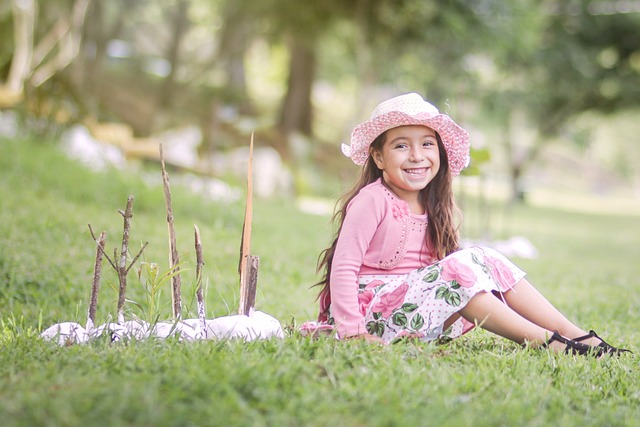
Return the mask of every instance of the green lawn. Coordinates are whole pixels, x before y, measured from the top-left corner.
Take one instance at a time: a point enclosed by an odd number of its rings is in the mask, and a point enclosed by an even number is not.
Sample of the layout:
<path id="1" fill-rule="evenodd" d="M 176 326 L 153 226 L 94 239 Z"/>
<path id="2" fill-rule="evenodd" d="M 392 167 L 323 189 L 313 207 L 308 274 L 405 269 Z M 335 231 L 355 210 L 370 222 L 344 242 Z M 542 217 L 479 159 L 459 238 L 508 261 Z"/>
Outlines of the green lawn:
<path id="1" fill-rule="evenodd" d="M 125 207 L 128 194 L 135 195 L 131 237 L 132 252 L 148 240 L 144 259 L 167 270 L 167 226 L 162 187 L 145 185 L 136 171 L 93 174 L 64 158 L 52 144 L 0 140 L 0 424 L 4 426 L 174 426 L 196 425 L 245 426 L 386 426 L 397 425 L 506 426 L 583 425 L 588 426 L 637 425 L 640 415 L 640 372 L 636 355 L 604 360 L 576 359 L 543 351 L 521 350 L 517 345 L 479 330 L 446 345 L 403 343 L 383 348 L 356 341 L 311 340 L 290 334 L 283 340 L 244 343 L 232 341 L 185 343 L 153 340 L 113 344 L 99 340 L 86 345 L 62 347 L 39 340 L 38 332 L 59 321 L 85 322 L 95 254 L 87 223 L 97 232 L 107 230 L 107 252 L 118 246 L 122 233 L 122 217 L 116 211 Z M 627 215 L 596 215 L 530 207 L 494 208 L 494 226 L 503 236 L 526 235 L 541 252 L 537 260 L 513 260 L 529 272 L 529 279 L 572 320 L 637 353 L 640 336 L 636 327 L 640 305 L 640 236 L 639 217 Z M 254 207 L 253 253 L 260 256 L 257 308 L 278 318 L 286 328 L 315 317 L 315 266 L 318 253 L 330 240 L 329 218 L 300 213 L 291 199 L 257 200 Z M 183 264 L 182 283 L 186 317 L 195 317 L 193 223 L 199 226 L 203 240 L 208 318 L 236 312 L 238 293 L 238 254 L 245 202 L 226 204 L 204 201 L 178 185 L 171 186 L 179 250 Z M 105 262 L 97 319 L 100 324 L 115 315 L 117 279 Z M 132 271 L 129 277 L 129 315 L 145 316 L 147 307 L 143 281 Z M 478 235 L 473 202 L 467 201 L 467 233 Z M 168 285 L 162 289 L 162 317 L 169 317 L 171 300 Z M 160 178 L 157 166 L 140 166 Z"/>

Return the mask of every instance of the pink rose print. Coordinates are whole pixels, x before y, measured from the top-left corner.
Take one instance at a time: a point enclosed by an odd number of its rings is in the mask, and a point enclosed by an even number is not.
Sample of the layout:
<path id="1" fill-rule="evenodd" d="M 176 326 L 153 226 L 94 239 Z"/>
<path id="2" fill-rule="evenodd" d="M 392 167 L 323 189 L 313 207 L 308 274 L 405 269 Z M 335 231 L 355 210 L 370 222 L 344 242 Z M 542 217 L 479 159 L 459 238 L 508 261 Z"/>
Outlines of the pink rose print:
<path id="1" fill-rule="evenodd" d="M 374 294 L 373 290 L 378 287 L 385 284 L 382 280 L 373 280 L 367 284 L 363 292 L 358 293 L 358 300 L 360 312 L 365 317 L 367 309 L 372 301 L 375 294 Z"/>
<path id="2" fill-rule="evenodd" d="M 395 308 L 401 305 L 407 292 L 410 286 L 405 282 L 393 291 L 389 293 L 382 295 L 378 301 L 371 308 L 373 312 L 381 312 L 383 317 L 389 317 Z"/>
<path id="3" fill-rule="evenodd" d="M 386 283 L 381 280 L 373 280 L 366 285 L 365 290 L 372 290 Z"/>
<path id="4" fill-rule="evenodd" d="M 515 280 L 513 273 L 500 259 L 492 257 L 485 257 L 485 263 L 490 267 L 491 271 L 491 275 L 496 282 L 503 287 L 513 284 Z"/>
<path id="5" fill-rule="evenodd" d="M 366 290 L 363 292 L 358 294 L 358 298 L 359 308 L 361 315 L 365 316 L 366 314 L 367 309 L 369 306 L 372 300 L 373 300 L 374 294 L 371 290 Z"/>
<path id="6" fill-rule="evenodd" d="M 451 257 L 446 259 L 441 262 L 442 271 L 441 276 L 445 281 L 451 281 L 455 280 L 462 287 L 468 288 L 474 285 L 477 279 L 475 274 L 470 267 L 455 258 Z"/>
<path id="7" fill-rule="evenodd" d="M 405 203 L 398 202 L 393 205 L 392 208 L 393 217 L 398 220 L 401 220 L 408 216 L 410 212 L 409 211 L 408 205 Z"/>

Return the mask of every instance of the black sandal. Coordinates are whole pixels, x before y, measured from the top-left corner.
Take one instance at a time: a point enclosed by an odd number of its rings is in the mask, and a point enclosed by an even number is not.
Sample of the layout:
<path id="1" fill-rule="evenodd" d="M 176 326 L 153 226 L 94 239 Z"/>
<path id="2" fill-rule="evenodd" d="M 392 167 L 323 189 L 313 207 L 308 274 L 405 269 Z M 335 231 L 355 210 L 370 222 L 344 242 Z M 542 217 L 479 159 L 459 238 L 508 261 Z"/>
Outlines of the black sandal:
<path id="1" fill-rule="evenodd" d="M 572 339 L 577 342 L 586 340 L 592 338 L 598 338 L 601 342 L 596 346 L 601 348 L 605 353 L 618 356 L 619 355 L 626 352 L 633 354 L 630 350 L 613 347 L 596 334 L 596 332 L 590 329 L 589 334 L 579 337 Z"/>
<path id="2" fill-rule="evenodd" d="M 554 331 L 552 336 L 548 339 L 546 343 L 542 344 L 541 348 L 548 348 L 551 343 L 555 341 L 565 344 L 564 354 L 592 356 L 598 358 L 602 356 L 606 353 L 603 348 L 596 346 L 591 346 L 577 342 L 576 340 L 565 338 L 556 331 Z"/>

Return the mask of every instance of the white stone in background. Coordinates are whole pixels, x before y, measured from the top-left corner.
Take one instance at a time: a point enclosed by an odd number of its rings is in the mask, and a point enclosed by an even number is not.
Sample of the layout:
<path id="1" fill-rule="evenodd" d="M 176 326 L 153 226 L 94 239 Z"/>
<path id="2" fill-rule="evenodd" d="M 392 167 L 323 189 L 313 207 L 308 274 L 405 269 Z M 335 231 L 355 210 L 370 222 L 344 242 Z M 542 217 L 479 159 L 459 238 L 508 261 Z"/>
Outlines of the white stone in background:
<path id="1" fill-rule="evenodd" d="M 42 332 L 40 336 L 46 340 L 56 342 L 62 346 L 72 344 L 77 344 L 86 342 L 89 338 L 87 332 L 80 324 L 73 322 L 64 322 L 53 325 Z"/>
<path id="2" fill-rule="evenodd" d="M 62 138 L 62 149 L 69 158 L 77 160 L 92 170 L 97 171 L 101 171 L 111 167 L 122 169 L 126 166 L 126 161 L 120 150 L 116 147 L 112 145 L 104 143 L 92 137 L 88 129 L 80 125 L 73 127 L 64 134 Z"/>
<path id="3" fill-rule="evenodd" d="M 12 111 L 0 111 L 0 136 L 12 139 L 18 137 L 18 117 L 16 113 Z"/>
<path id="4" fill-rule="evenodd" d="M 219 179 L 214 178 L 197 176 L 192 174 L 177 174 L 170 177 L 172 188 L 178 185 L 184 186 L 193 193 L 202 195 L 205 198 L 212 201 L 227 203 L 238 201 L 243 197 L 243 192 L 238 188 L 231 187 L 230 185 Z M 141 175 L 144 182 L 149 188 L 159 187 L 161 188 L 163 184 L 161 175 L 156 173 L 146 173 Z"/>
<path id="5" fill-rule="evenodd" d="M 202 140 L 202 134 L 200 128 L 196 126 L 189 126 L 187 127 L 168 130 L 160 134 L 154 135 L 154 139 L 163 144 L 163 150 L 164 156 L 167 162 L 172 164 L 191 169 L 195 169 L 198 165 L 199 157 L 197 150 Z"/>
<path id="6" fill-rule="evenodd" d="M 468 248 L 476 246 L 484 246 L 494 249 L 507 257 L 517 257 L 527 259 L 536 259 L 538 256 L 538 249 L 527 238 L 520 236 L 515 236 L 506 240 L 487 241 L 481 240 L 462 240 L 461 245 L 462 248 Z"/>
<path id="7" fill-rule="evenodd" d="M 218 179 L 214 178 L 200 177 L 190 174 L 177 177 L 177 182 L 182 182 L 190 191 L 202 195 L 209 200 L 218 201 L 229 203 L 239 200 L 242 196 L 242 191 L 237 188 L 233 188 L 226 183 Z"/>
<path id="8" fill-rule="evenodd" d="M 255 195 L 262 197 L 269 197 L 273 195 L 290 194 L 293 188 L 293 179 L 290 172 L 284 165 L 278 152 L 273 147 L 259 147 L 254 148 L 253 159 L 253 191 Z M 231 174 L 246 181 L 249 148 L 243 147 L 224 153 L 217 152 L 211 155 L 210 160 L 211 165 L 215 174 L 220 175 Z"/>
<path id="9" fill-rule="evenodd" d="M 325 216 L 333 214 L 334 206 L 335 202 L 326 199 L 307 197 L 300 197 L 296 199 L 296 206 L 300 211 L 308 214 Z"/>

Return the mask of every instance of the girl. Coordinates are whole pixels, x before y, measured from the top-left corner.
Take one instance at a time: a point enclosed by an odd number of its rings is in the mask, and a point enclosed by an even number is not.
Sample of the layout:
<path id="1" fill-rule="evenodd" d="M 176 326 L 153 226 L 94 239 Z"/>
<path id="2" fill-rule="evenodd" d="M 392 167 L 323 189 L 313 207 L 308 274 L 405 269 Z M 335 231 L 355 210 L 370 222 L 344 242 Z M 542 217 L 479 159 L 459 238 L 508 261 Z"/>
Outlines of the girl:
<path id="1" fill-rule="evenodd" d="M 357 164 L 364 165 L 359 180 L 353 190 L 346 194 L 334 218 L 339 224 L 337 235 L 331 246 L 321 254 L 318 269 L 326 271 L 321 282 L 319 322 L 333 324 L 340 339 L 359 337 L 365 340 L 388 343 L 409 335 L 427 341 L 439 338 L 455 338 L 469 331 L 476 325 L 518 343 L 572 353 L 599 356 L 627 351 L 610 346 L 593 331 L 588 333 L 569 321 L 524 278 L 525 273 L 496 251 L 481 247 L 460 249 L 456 224 L 458 211 L 453 197 L 452 180 L 469 162 L 469 133 L 415 92 L 390 99 L 378 105 L 369 120 L 354 128 L 349 146 L 343 145 L 341 150 Z"/>

